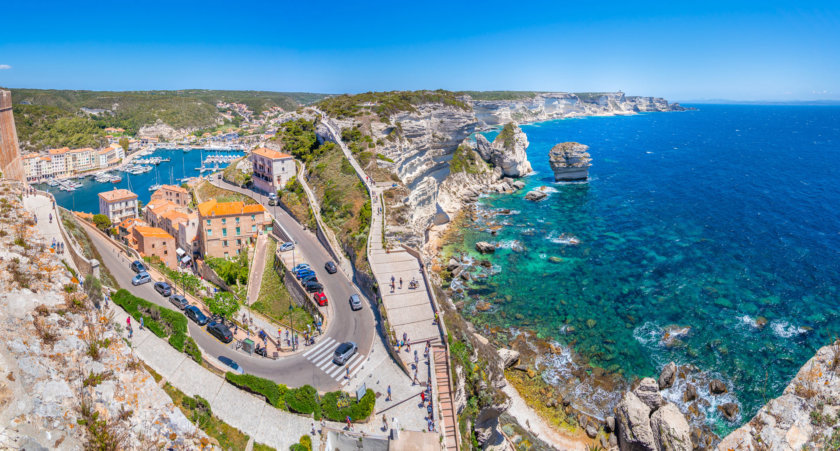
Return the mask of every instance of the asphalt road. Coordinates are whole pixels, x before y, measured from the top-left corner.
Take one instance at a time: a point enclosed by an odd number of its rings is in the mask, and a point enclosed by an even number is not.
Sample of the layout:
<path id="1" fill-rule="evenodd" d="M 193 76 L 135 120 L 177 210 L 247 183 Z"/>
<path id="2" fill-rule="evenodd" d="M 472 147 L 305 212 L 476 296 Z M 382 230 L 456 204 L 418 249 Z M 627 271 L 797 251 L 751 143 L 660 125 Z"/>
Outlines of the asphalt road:
<path id="1" fill-rule="evenodd" d="M 331 275 L 326 272 L 323 264 L 332 259 L 312 233 L 305 230 L 281 208 L 268 206 L 266 197 L 261 199 L 252 192 L 225 184 L 219 186 L 251 195 L 261 201 L 270 212 L 296 240 L 296 255 L 312 266 L 323 285 L 331 307 L 332 317 L 325 334 L 316 338 L 315 344 L 295 355 L 275 360 L 269 359 L 235 350 L 234 343 L 224 344 L 211 335 L 203 328 L 189 320 L 189 333 L 205 353 L 215 357 L 224 356 L 230 357 L 240 365 L 246 373 L 270 379 L 293 387 L 309 384 L 322 391 L 334 390 L 345 385 L 346 366 L 350 368 L 351 377 L 360 369 L 371 350 L 376 331 L 374 315 L 366 303 L 361 311 L 351 311 L 349 304 L 350 295 L 358 292 L 352 283 L 341 271 Z M 103 259 L 102 265 L 106 266 L 121 286 L 133 294 L 167 308 L 177 310 L 169 301 L 154 290 L 153 283 L 133 287 L 131 280 L 135 274 L 129 267 L 130 261 L 123 255 L 117 255 L 99 234 L 91 233 L 90 237 Z M 340 367 L 332 363 L 331 355 L 336 347 L 344 341 L 353 341 L 359 346 L 359 352 L 347 365 Z"/>

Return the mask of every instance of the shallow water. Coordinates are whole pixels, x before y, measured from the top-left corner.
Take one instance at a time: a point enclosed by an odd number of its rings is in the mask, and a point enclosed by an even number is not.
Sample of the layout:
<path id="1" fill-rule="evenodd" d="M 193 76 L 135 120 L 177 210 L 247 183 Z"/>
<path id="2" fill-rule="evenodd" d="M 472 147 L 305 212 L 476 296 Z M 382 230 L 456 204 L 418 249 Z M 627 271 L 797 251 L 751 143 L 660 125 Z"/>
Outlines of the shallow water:
<path id="1" fill-rule="evenodd" d="M 655 376 L 667 361 L 696 365 L 706 375 L 724 378 L 743 408 L 738 423 L 746 422 L 768 398 L 778 396 L 803 363 L 840 332 L 840 263 L 840 107 L 701 105 L 698 111 L 560 120 L 523 126 L 531 144 L 527 151 L 536 174 L 525 179 L 527 188 L 515 194 L 483 197 L 479 208 L 517 210 L 514 215 L 493 217 L 464 232 L 463 241 L 446 249 L 474 253 L 474 243 L 481 240 L 504 244 L 490 258 L 499 271 L 473 284 L 474 292 L 495 304 L 489 311 L 471 314 L 476 324 L 528 327 L 546 338 L 568 344 L 595 365 L 632 377 Z M 574 140 L 589 145 L 593 161 L 588 184 L 555 184 L 546 154 L 555 143 Z M 544 202 L 534 203 L 522 199 L 528 190 L 545 184 L 555 189 Z M 722 421 L 712 405 L 707 411 L 720 433 L 735 426 Z M 486 224 L 506 224 L 494 237 Z"/>

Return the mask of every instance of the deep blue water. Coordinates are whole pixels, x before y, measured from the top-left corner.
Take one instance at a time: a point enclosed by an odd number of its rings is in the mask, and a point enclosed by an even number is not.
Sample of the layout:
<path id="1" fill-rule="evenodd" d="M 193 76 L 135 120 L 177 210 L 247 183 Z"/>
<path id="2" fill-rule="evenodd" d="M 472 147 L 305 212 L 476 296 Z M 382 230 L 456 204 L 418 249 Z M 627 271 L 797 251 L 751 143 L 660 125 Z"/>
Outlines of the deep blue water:
<path id="1" fill-rule="evenodd" d="M 702 372 L 723 378 L 730 385 L 743 409 L 739 422 L 748 421 L 765 399 L 778 395 L 815 350 L 840 335 L 840 125 L 840 107 L 700 105 L 696 111 L 561 120 L 523 126 L 530 142 L 528 156 L 537 174 L 526 178 L 527 188 L 515 194 L 486 197 L 481 203 L 487 209 L 510 208 L 519 214 L 494 217 L 488 221 L 506 225 L 493 237 L 483 222 L 467 232 L 455 249 L 471 251 L 478 240 L 521 245 L 525 250 L 501 249 L 491 258 L 501 271 L 472 287 L 495 304 L 487 313 L 471 313 L 477 324 L 526 327 L 571 346 L 594 365 L 632 377 L 656 376 L 661 366 L 670 360 L 696 365 Z M 554 143 L 574 140 L 589 145 L 593 161 L 588 184 L 554 184 L 547 154 Z M 537 204 L 522 199 L 527 191 L 545 184 L 557 191 Z M 688 334 L 669 342 L 668 326 L 690 327 Z M 578 237 L 579 245 L 563 244 L 562 234 Z"/>
<path id="2" fill-rule="evenodd" d="M 154 166 L 155 170 L 137 175 L 131 175 L 120 171 L 122 181 L 116 184 L 95 182 L 92 176 L 78 181 L 85 186 L 73 191 L 62 191 L 55 187 L 50 187 L 45 184 L 39 184 L 38 188 L 48 190 L 53 193 L 59 205 L 74 211 L 81 211 L 91 213 L 99 213 L 98 193 L 116 188 L 129 188 L 138 195 L 139 200 L 145 204 L 149 202 L 152 193 L 148 188 L 155 184 L 170 184 L 181 185 L 180 179 L 186 177 L 194 177 L 199 175 L 197 168 L 201 167 L 202 156 L 206 158 L 212 155 L 242 155 L 242 152 L 224 152 L 196 149 L 185 152 L 180 149 L 160 149 L 155 151 L 152 156 L 138 158 L 143 159 L 153 156 L 165 158 L 170 158 L 170 162 L 164 162 Z M 226 164 L 220 164 L 219 168 L 224 168 Z"/>

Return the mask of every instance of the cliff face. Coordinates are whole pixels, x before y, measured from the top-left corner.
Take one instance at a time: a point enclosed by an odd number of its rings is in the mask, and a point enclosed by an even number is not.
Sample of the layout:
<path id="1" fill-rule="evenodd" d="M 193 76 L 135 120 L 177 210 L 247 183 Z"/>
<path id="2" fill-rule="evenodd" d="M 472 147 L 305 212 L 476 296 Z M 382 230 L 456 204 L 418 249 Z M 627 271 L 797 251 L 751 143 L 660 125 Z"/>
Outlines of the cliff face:
<path id="1" fill-rule="evenodd" d="M 509 122 L 532 122 L 571 117 L 599 115 L 622 115 L 643 112 L 676 111 L 685 110 L 678 104 L 670 104 L 663 98 L 627 96 L 620 92 L 588 95 L 584 97 L 570 93 L 540 93 L 530 99 L 489 101 L 475 100 L 471 102 L 480 128 L 487 128 Z"/>
<path id="2" fill-rule="evenodd" d="M 591 164 L 590 154 L 587 151 L 589 146 L 574 142 L 566 142 L 555 145 L 549 153 L 549 161 L 555 177 L 555 181 L 569 181 L 584 180 L 588 179 L 588 170 Z"/>
<path id="3" fill-rule="evenodd" d="M 836 423 L 840 411 L 840 380 L 837 375 L 840 370 L 840 343 L 820 348 L 814 357 L 805 364 L 786 388 L 781 396 L 772 400 L 760 409 L 754 418 L 724 438 L 717 448 L 721 450 L 756 450 L 761 449 L 784 450 L 817 449 L 834 449 L 840 441 L 840 426 Z"/>
<path id="4" fill-rule="evenodd" d="M 507 123 L 492 144 L 482 135 L 476 135 L 476 146 L 478 152 L 484 160 L 499 168 L 503 175 L 510 177 L 521 177 L 529 174 L 533 171 L 526 152 L 529 143 L 525 134 L 517 124 Z"/>

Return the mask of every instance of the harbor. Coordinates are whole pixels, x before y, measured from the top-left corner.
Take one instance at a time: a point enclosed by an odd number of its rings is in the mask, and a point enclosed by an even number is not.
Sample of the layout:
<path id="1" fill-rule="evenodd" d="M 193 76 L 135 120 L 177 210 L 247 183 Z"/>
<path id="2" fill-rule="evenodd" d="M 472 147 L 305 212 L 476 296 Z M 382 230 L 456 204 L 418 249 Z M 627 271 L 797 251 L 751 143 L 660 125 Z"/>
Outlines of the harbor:
<path id="1" fill-rule="evenodd" d="M 188 152 L 181 148 L 145 149 L 127 158 L 127 162 L 117 168 L 64 179 L 51 179 L 35 186 L 53 193 L 59 205 L 72 210 L 97 214 L 99 207 L 98 192 L 121 188 L 128 189 L 137 194 L 143 205 L 150 200 L 151 194 L 163 184 L 180 185 L 198 177 L 207 176 L 226 167 L 234 160 L 245 155 L 242 151 L 235 150 L 195 148 Z"/>

